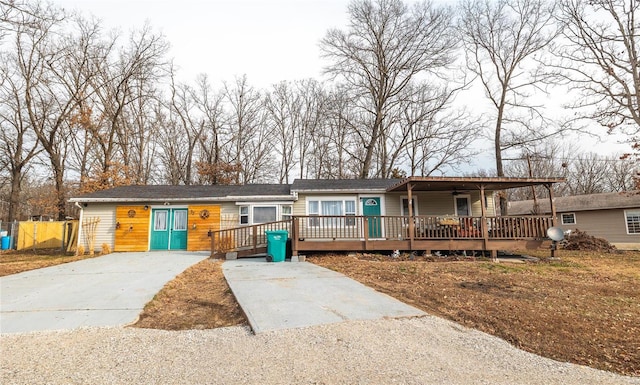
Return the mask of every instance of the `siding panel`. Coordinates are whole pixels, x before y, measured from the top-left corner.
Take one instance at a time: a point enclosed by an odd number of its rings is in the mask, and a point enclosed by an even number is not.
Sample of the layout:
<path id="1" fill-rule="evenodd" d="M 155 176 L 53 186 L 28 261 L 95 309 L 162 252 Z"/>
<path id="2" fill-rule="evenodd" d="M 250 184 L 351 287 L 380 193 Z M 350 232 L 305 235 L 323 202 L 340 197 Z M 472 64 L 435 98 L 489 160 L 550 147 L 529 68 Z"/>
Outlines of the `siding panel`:
<path id="1" fill-rule="evenodd" d="M 151 210 L 147 205 L 147 211 L 144 206 L 131 206 L 117 206 L 115 217 L 116 221 L 115 232 L 115 244 L 114 251 L 147 251 L 149 248 L 149 229 Z"/>
<path id="2" fill-rule="evenodd" d="M 190 205 L 188 208 L 188 230 L 187 249 L 190 251 L 203 251 L 211 249 L 211 239 L 208 234 L 210 230 L 215 231 L 220 229 L 221 209 L 220 205 Z"/>
<path id="3" fill-rule="evenodd" d="M 111 250 L 115 250 L 114 245 L 115 217 L 115 206 L 112 204 L 104 204 L 90 203 L 87 207 L 83 209 L 83 221 L 91 220 L 93 218 L 101 220 L 96 227 L 95 244 L 96 252 L 102 251 L 102 245 L 106 244 Z M 82 228 L 78 245 L 82 245 L 88 252 L 88 243 L 85 234 L 85 230 Z"/>
<path id="4" fill-rule="evenodd" d="M 598 238 L 603 238 L 619 247 L 625 247 L 624 244 L 635 245 L 640 244 L 640 234 L 627 234 L 626 229 L 626 221 L 624 209 L 611 209 L 609 210 L 575 211 L 576 223 L 569 225 L 561 225 L 560 219 L 557 224 L 565 230 L 571 230 L 578 229 Z M 558 219 L 562 213 L 558 212 Z"/>

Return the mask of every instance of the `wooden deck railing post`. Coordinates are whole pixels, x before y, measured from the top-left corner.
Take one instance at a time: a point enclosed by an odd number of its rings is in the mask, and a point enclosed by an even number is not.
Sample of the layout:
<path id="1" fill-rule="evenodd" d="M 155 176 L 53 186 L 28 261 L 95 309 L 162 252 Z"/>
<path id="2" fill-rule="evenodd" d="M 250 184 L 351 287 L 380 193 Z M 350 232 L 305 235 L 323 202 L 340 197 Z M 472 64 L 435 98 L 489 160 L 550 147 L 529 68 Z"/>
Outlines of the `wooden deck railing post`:
<path id="1" fill-rule="evenodd" d="M 257 250 L 258 236 L 257 232 L 259 227 L 254 225 L 252 229 L 252 250 L 255 251 Z"/>
<path id="2" fill-rule="evenodd" d="M 216 249 L 216 235 L 213 233 L 211 233 L 211 258 L 215 257 Z"/>
<path id="3" fill-rule="evenodd" d="M 485 202 L 485 186 L 481 184 L 480 188 L 481 218 L 481 225 L 483 241 L 483 247 L 484 251 L 488 251 L 489 245 L 489 233 L 487 223 L 486 211 Z M 490 250 L 492 259 L 497 260 L 497 250 Z"/>
<path id="4" fill-rule="evenodd" d="M 299 232 L 299 220 L 297 217 L 293 217 L 291 221 L 292 221 L 291 225 L 291 229 L 292 251 L 292 255 L 294 256 L 298 256 L 298 252 Z"/>
<path id="5" fill-rule="evenodd" d="M 409 240 L 410 250 L 413 251 L 414 247 L 415 229 L 415 225 L 414 221 L 415 221 L 413 205 L 412 198 L 412 193 L 413 185 L 409 183 L 407 186 L 408 211 L 409 219 L 409 224 L 408 228 L 409 234 Z"/>
<path id="6" fill-rule="evenodd" d="M 365 250 L 369 250 L 369 222 L 368 218 L 364 217 L 360 217 L 360 220 L 363 221 L 363 228 L 365 243 Z"/>

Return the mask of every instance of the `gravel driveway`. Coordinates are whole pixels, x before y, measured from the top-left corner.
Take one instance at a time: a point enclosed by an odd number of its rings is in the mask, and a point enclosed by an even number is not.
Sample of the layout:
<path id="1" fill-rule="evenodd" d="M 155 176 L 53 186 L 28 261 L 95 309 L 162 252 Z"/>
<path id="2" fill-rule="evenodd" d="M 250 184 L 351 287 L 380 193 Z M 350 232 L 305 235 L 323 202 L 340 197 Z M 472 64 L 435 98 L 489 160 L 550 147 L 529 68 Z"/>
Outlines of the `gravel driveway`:
<path id="1" fill-rule="evenodd" d="M 64 332 L 40 332 L 0 336 L 1 384 L 328 384 L 589 384 L 640 384 L 640 377 L 625 377 L 581 366 L 553 361 L 517 349 L 502 340 L 436 317 L 426 316 L 412 319 L 390 319 L 370 321 L 355 321 L 297 329 L 281 330 L 254 335 L 245 327 L 176 332 L 127 328 L 93 328 Z"/>

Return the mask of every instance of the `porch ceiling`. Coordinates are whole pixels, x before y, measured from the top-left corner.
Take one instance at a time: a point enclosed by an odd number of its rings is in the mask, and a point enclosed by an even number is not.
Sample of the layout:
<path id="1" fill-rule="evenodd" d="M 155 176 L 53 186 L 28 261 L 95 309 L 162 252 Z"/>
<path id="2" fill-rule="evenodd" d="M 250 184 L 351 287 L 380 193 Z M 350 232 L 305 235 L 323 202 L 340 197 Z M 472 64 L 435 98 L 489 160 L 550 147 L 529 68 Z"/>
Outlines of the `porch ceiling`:
<path id="1" fill-rule="evenodd" d="M 412 191 L 451 191 L 480 190 L 482 186 L 487 190 L 501 190 L 522 187 L 541 185 L 551 185 L 555 183 L 565 182 L 565 178 L 517 178 L 495 177 L 419 177 L 413 176 L 404 179 L 388 188 L 386 192 L 400 192 L 408 190 L 408 184 L 413 186 Z"/>

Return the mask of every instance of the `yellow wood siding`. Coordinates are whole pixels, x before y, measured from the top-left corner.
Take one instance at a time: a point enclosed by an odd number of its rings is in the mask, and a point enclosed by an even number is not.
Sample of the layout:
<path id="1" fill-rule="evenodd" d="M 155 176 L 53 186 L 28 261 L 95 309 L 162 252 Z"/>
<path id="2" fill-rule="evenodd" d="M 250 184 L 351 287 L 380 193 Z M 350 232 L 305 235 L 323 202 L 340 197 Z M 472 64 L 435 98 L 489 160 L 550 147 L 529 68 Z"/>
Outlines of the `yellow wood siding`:
<path id="1" fill-rule="evenodd" d="M 147 251 L 149 244 L 149 229 L 151 210 L 147 205 L 147 211 L 144 206 L 116 206 L 116 225 L 114 230 L 115 234 L 115 244 L 114 251 Z"/>
<path id="2" fill-rule="evenodd" d="M 187 249 L 190 251 L 199 251 L 210 250 L 211 246 L 211 239 L 208 235 L 209 231 L 215 231 L 220 229 L 221 217 L 221 209 L 220 205 L 190 205 L 188 208 L 188 230 Z"/>

